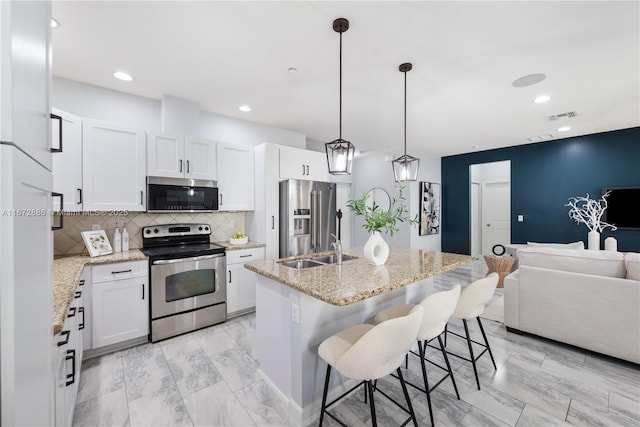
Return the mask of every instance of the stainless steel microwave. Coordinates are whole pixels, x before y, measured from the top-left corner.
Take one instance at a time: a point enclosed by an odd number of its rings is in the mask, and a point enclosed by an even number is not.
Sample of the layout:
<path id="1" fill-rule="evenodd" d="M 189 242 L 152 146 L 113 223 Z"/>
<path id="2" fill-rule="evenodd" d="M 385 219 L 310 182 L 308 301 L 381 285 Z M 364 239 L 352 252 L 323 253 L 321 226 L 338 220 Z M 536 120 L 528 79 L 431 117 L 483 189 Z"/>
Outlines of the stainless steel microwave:
<path id="1" fill-rule="evenodd" d="M 147 179 L 147 212 L 212 212 L 218 210 L 218 192 L 217 183 L 213 181 L 173 178 L 153 177 L 149 176 Z"/>

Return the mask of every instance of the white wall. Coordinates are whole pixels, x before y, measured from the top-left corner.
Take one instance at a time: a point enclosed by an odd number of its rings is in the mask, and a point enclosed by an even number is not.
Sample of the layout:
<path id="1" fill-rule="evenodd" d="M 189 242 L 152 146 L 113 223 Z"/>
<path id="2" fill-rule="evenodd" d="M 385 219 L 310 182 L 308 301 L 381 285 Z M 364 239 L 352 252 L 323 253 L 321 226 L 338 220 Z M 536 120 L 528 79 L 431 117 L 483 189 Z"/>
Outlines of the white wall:
<path id="1" fill-rule="evenodd" d="M 82 117 L 125 124 L 157 131 L 162 130 L 162 105 L 161 101 L 124 93 L 58 77 L 53 77 L 52 84 L 52 106 Z M 306 148 L 306 136 L 296 132 L 201 111 L 200 116 L 200 137 L 237 145 L 254 146 L 264 142 L 269 142 L 301 148 Z"/>
<path id="2" fill-rule="evenodd" d="M 394 179 L 391 161 L 399 156 L 399 153 L 383 153 L 356 157 L 353 168 L 353 177 L 352 196 L 359 199 L 363 193 L 374 187 L 382 187 L 393 197 L 397 196 L 397 184 Z M 404 195 L 409 205 L 410 215 L 413 217 L 419 213 L 419 181 L 425 181 L 437 183 L 441 182 L 440 156 L 422 152 L 411 152 L 410 154 L 420 158 L 420 164 L 418 181 L 404 183 L 405 190 Z M 388 235 L 383 236 L 389 245 L 417 248 L 437 251 L 441 250 L 441 235 L 419 236 L 417 225 L 411 226 L 400 223 L 398 225 L 399 231 L 392 237 Z M 364 221 L 359 217 L 353 217 L 352 246 L 363 246 L 369 236 L 367 231 L 362 227 Z"/>

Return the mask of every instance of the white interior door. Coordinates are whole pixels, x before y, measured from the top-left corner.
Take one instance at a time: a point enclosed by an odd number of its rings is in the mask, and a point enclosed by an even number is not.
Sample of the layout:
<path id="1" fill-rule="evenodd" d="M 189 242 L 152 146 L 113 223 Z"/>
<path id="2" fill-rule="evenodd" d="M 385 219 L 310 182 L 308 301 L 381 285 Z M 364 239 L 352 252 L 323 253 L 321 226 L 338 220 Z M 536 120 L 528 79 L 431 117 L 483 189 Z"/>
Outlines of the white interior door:
<path id="1" fill-rule="evenodd" d="M 483 184 L 481 198 L 482 224 L 482 255 L 488 255 L 492 254 L 492 249 L 494 245 L 499 244 L 505 245 L 510 244 L 511 240 L 510 230 L 510 182 L 492 182 Z"/>
<path id="2" fill-rule="evenodd" d="M 479 256 L 481 253 L 481 232 L 480 193 L 480 184 L 475 182 L 471 183 L 471 252 L 471 256 Z"/>

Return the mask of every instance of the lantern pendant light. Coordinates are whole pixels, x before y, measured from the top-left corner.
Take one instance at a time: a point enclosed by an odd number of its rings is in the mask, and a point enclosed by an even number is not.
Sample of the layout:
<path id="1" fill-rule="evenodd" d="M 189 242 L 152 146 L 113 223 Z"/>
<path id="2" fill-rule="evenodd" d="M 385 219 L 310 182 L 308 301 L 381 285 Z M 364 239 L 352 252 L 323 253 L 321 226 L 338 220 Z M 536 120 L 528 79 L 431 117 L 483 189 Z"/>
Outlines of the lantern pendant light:
<path id="1" fill-rule="evenodd" d="M 413 181 L 417 180 L 419 165 L 419 159 L 415 157 L 406 154 L 406 143 L 407 127 L 406 122 L 407 112 L 406 114 L 407 106 L 407 72 L 412 69 L 412 63 L 404 63 L 399 66 L 399 71 L 404 73 L 404 154 L 392 162 L 394 177 L 396 182 Z"/>
<path id="2" fill-rule="evenodd" d="M 350 175 L 355 151 L 354 145 L 350 142 L 342 139 L 342 34 L 348 30 L 349 26 L 349 21 L 344 18 L 339 18 L 333 21 L 333 29 L 340 34 L 340 80 L 339 89 L 340 105 L 339 138 L 331 142 L 325 144 L 326 153 L 329 173 L 335 175 Z"/>

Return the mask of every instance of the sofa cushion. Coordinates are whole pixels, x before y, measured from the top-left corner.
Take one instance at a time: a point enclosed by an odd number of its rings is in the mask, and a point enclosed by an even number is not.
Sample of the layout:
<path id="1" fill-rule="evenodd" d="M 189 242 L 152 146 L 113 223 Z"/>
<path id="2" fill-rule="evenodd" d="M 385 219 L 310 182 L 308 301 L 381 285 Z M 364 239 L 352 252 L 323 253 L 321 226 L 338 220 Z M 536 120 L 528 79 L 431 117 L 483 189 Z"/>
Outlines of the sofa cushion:
<path id="1" fill-rule="evenodd" d="M 627 275 L 627 279 L 636 280 L 640 280 L 640 253 L 625 253 L 625 263 Z"/>
<path id="2" fill-rule="evenodd" d="M 572 249 L 563 249 L 540 247 L 529 247 L 518 250 L 519 266 L 523 265 L 548 269 L 609 277 L 626 278 L 626 272 L 623 254 L 619 252 L 603 251 L 595 251 Z"/>
<path id="3" fill-rule="evenodd" d="M 583 241 L 576 241 L 578 242 L 569 243 L 563 244 L 565 243 L 549 243 L 527 242 L 527 246 L 538 247 L 545 247 L 561 249 L 580 249 L 584 250 L 585 249 Z"/>

